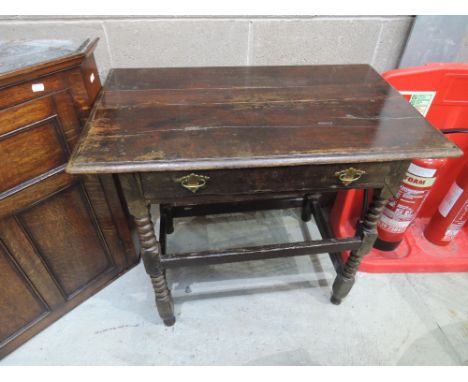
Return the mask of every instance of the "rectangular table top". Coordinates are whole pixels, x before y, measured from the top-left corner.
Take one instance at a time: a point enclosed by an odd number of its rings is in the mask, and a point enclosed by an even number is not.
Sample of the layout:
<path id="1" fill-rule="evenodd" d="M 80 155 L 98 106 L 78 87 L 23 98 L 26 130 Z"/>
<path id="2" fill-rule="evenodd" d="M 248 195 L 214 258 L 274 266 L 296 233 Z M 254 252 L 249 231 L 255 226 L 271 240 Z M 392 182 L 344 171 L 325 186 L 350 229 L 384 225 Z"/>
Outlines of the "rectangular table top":
<path id="1" fill-rule="evenodd" d="M 370 65 L 322 65 L 316 66 L 223 67 L 184 68 L 137 68 L 112 70 L 67 169 L 70 173 L 92 173 L 191 170 L 282 166 L 311 164 L 373 162 L 456 156 L 462 152 L 434 128 L 393 88 Z"/>

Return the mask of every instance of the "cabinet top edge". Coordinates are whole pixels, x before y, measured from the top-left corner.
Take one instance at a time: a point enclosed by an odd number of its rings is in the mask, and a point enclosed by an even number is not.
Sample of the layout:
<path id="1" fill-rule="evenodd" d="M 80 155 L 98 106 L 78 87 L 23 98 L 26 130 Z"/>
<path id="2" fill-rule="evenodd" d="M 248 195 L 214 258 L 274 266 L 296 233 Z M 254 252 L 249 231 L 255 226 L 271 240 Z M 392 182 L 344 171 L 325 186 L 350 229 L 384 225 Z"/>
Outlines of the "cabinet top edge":
<path id="1" fill-rule="evenodd" d="M 0 88 L 12 85 L 19 82 L 48 73 L 72 67 L 80 64 L 82 60 L 93 52 L 100 38 L 88 39 L 82 41 L 74 40 L 22 40 L 0 41 L 0 57 L 2 57 L 0 64 Z"/>

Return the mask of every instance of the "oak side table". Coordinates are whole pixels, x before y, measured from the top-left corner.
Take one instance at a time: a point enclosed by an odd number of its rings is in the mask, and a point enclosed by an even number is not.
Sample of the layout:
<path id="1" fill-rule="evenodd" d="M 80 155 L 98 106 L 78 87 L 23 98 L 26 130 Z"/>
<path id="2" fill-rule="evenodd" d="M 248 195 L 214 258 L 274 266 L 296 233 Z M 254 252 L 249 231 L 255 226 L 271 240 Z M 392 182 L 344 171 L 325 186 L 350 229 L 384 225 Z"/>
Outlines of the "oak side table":
<path id="1" fill-rule="evenodd" d="M 138 230 L 144 264 L 153 284 L 159 314 L 166 325 L 174 325 L 173 301 L 165 277 L 165 270 L 170 267 L 231 262 L 352 250 L 347 263 L 336 265 L 337 275 L 333 285 L 331 301 L 337 305 L 349 293 L 362 257 L 370 251 L 376 239 L 376 225 L 388 198 L 395 193 L 412 159 L 458 156 L 461 151 L 435 129 L 369 65 L 324 65 L 308 66 L 116 69 L 112 70 L 67 168 L 71 174 L 118 174 L 127 204 Z M 376 189 L 367 212 L 357 228 L 355 237 L 335 239 L 325 225 L 327 220 L 314 209 L 317 221 L 325 238 L 321 240 L 178 254 L 166 254 L 164 233 L 173 231 L 172 220 L 176 212 L 191 211 L 229 210 L 250 201 L 253 206 L 288 197 L 304 197 L 303 217 L 307 219 L 307 195 L 351 188 Z M 149 210 L 151 203 L 160 205 L 163 223 L 159 243 L 156 237 Z"/>

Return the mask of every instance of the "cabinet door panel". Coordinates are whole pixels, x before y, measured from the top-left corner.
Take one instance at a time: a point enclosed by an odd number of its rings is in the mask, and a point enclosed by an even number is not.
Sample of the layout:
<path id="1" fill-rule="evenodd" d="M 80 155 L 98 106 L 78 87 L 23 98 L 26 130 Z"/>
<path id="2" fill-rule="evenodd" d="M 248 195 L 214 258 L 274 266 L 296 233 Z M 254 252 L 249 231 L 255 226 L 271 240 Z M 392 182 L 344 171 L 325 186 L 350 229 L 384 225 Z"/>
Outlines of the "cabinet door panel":
<path id="1" fill-rule="evenodd" d="M 5 245 L 0 240 L 0 273 L 2 280 L 2 290 L 0 294 L 0 346 L 3 346 L 9 340 L 12 333 L 25 330 L 49 312 L 48 307 L 35 292 L 24 275 L 14 261 Z"/>
<path id="2" fill-rule="evenodd" d="M 0 239 L 8 249 L 11 256 L 24 274 L 34 287 L 37 292 L 52 310 L 65 303 L 65 298 L 62 292 L 58 289 L 57 283 L 48 270 L 43 260 L 37 253 L 36 249 L 31 242 L 15 216 L 12 216 L 4 219 L 0 219 Z"/>
<path id="3" fill-rule="evenodd" d="M 95 213 L 82 184 L 78 183 L 31 207 L 17 216 L 19 220 L 39 254 L 44 260 L 59 285 L 68 299 L 85 287 L 98 276 L 114 268 L 114 262 L 111 256 L 106 242 L 96 219 Z"/>
<path id="4" fill-rule="evenodd" d="M 52 119 L 37 124 L 27 129 L 22 130 L 5 138 L 0 137 L 0 163 L 4 164 L 0 170 L 0 192 L 3 192 L 20 184 L 65 164 L 68 157 L 68 153 L 61 136 L 56 120 Z"/>
<path id="5" fill-rule="evenodd" d="M 25 209 L 27 206 L 45 198 L 59 190 L 64 188 L 72 183 L 77 178 L 64 172 L 63 166 L 58 168 L 56 173 L 52 173 L 42 179 L 36 183 L 28 184 L 26 188 L 14 190 L 17 191 L 6 196 L 0 194 L 0 219 L 13 215 L 17 211 Z"/>

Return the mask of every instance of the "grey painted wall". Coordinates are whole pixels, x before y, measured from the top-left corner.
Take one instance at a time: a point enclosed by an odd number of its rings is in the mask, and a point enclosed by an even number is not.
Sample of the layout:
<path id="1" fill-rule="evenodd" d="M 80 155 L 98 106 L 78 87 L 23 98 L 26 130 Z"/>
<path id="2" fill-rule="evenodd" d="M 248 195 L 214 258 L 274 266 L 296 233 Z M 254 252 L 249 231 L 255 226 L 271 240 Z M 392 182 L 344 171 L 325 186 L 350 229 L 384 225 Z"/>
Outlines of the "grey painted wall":
<path id="1" fill-rule="evenodd" d="M 96 51 L 96 57 L 103 79 L 110 67 L 187 66 L 214 66 L 243 65 L 369 63 L 381 72 L 396 67 L 410 29 L 413 18 L 408 16 L 383 17 L 335 17 L 331 16 L 299 17 L 115 17 L 98 16 L 76 17 L 37 17 L 1 16 L 0 21 L 0 40 L 17 39 L 41 39 L 45 38 L 76 39 L 99 36 L 100 42 Z"/>
<path id="2" fill-rule="evenodd" d="M 422 65 L 429 63 L 440 62 L 468 62 L 468 16 L 426 16 L 428 15 L 415 18 L 405 49 L 399 64 L 400 67 L 408 67 Z"/>

